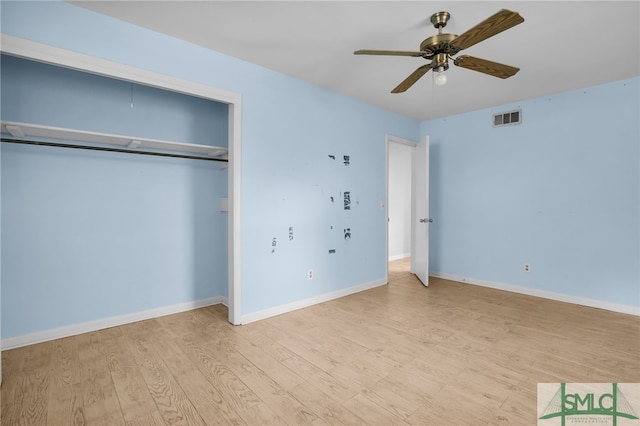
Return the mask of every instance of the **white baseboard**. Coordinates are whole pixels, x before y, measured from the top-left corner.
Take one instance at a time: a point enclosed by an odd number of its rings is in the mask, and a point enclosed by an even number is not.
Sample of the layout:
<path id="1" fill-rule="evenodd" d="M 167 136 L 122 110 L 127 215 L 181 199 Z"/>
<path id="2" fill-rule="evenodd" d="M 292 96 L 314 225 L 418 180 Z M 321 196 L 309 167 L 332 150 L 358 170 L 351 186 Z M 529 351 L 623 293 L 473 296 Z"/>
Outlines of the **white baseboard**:
<path id="1" fill-rule="evenodd" d="M 438 272 L 430 272 L 429 275 L 435 278 L 440 278 L 453 281 L 517 293 L 558 301 L 602 309 L 615 312 L 633 315 L 640 316 L 640 307 L 615 303 L 560 293 L 530 288 L 509 284 L 482 280 Z"/>
<path id="2" fill-rule="evenodd" d="M 391 261 L 398 260 L 406 258 L 411 257 L 411 253 L 406 253 L 404 254 L 389 256 L 388 261 Z"/>
<path id="3" fill-rule="evenodd" d="M 158 308 L 91 321 L 27 334 L 8 338 L 2 339 L 0 346 L 2 351 L 70 336 L 126 324 L 173 314 L 217 304 L 229 305 L 226 297 L 220 296 L 215 297 Z"/>
<path id="4" fill-rule="evenodd" d="M 383 278 L 347 288 L 327 293 L 290 303 L 248 314 L 242 316 L 242 324 L 246 324 L 282 314 L 321 303 L 370 289 L 387 284 L 387 279 Z"/>

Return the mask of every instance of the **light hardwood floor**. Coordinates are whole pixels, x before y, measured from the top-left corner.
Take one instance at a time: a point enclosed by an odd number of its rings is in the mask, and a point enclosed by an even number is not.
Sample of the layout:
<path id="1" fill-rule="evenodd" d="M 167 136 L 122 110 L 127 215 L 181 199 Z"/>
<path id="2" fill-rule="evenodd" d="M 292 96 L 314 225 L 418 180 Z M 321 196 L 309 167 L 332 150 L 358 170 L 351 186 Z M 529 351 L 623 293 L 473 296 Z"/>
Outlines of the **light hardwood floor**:
<path id="1" fill-rule="evenodd" d="M 220 305 L 2 352 L 2 425 L 120 425 L 202 425 L 206 424 L 291 425 L 315 424 L 416 425 L 535 425 L 537 382 L 640 382 L 640 318 L 437 279 L 426 289 L 407 270 L 407 261 L 391 262 L 389 285 L 236 328 L 226 322 L 227 309 Z"/>

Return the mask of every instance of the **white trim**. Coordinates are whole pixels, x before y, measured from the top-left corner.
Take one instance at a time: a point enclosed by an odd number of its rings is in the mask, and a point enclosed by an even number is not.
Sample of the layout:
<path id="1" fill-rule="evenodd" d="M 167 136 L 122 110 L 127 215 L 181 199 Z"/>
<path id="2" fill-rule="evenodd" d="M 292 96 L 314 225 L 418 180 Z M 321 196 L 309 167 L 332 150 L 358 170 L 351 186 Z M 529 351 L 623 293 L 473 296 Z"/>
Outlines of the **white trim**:
<path id="1" fill-rule="evenodd" d="M 418 144 L 419 143 L 410 140 L 399 137 L 393 135 L 387 134 L 386 137 L 387 142 L 390 142 L 397 143 L 409 146 L 415 148 Z"/>
<path id="2" fill-rule="evenodd" d="M 293 311 L 311 306 L 317 304 L 336 299 L 384 285 L 388 284 L 388 280 L 383 278 L 343 289 L 297 301 L 291 303 L 278 306 L 249 314 L 243 316 L 242 324 L 246 324 Z"/>
<path id="3" fill-rule="evenodd" d="M 240 224 L 241 198 L 241 124 L 241 107 L 239 101 L 229 105 L 229 159 L 227 163 L 229 167 L 228 200 L 229 213 L 228 226 L 228 255 L 229 281 L 228 285 L 229 305 L 229 321 L 235 325 L 240 325 L 242 316 L 241 301 L 242 292 L 241 285 L 241 228 Z"/>
<path id="4" fill-rule="evenodd" d="M 229 222 L 229 251 L 228 256 L 229 278 L 229 321 L 234 324 L 238 324 L 241 318 L 240 231 L 240 220 L 241 132 L 241 94 L 223 90 L 210 86 L 138 68 L 131 66 L 28 40 L 5 34 L 0 34 L 0 52 L 37 61 L 137 83 L 224 103 L 229 104 L 229 179 L 228 194 L 230 207 Z"/>
<path id="5" fill-rule="evenodd" d="M 65 67 L 108 77 L 134 82 L 140 82 L 148 86 L 156 87 L 229 104 L 235 104 L 241 101 L 240 94 L 223 90 L 207 85 L 194 82 L 116 62 L 20 38 L 2 33 L 0 40 L 0 50 L 4 53 L 37 61 Z"/>
<path id="6" fill-rule="evenodd" d="M 66 337 L 108 328 L 178 313 L 213 305 L 220 304 L 228 305 L 228 299 L 222 296 L 210 298 L 142 311 L 135 313 L 127 314 L 71 325 L 3 339 L 1 343 L 2 351 L 39 343 Z"/>
<path id="7" fill-rule="evenodd" d="M 489 281 L 438 272 L 430 272 L 430 276 L 447 280 L 501 290 L 543 298 L 558 301 L 602 309 L 615 312 L 633 315 L 640 316 L 640 307 L 609 302 L 577 296 L 537 289 L 530 288 L 509 284 Z"/>
<path id="8" fill-rule="evenodd" d="M 389 256 L 388 260 L 391 261 L 393 261 L 407 258 L 411 257 L 411 253 L 406 253 L 397 255 L 391 256 Z"/>

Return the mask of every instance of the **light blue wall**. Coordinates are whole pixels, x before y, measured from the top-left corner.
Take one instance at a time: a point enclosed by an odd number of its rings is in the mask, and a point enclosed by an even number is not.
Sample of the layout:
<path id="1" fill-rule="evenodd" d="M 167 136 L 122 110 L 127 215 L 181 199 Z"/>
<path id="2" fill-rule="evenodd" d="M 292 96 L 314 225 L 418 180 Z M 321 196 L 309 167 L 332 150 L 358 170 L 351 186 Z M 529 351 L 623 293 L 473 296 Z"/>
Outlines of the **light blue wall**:
<path id="1" fill-rule="evenodd" d="M 3 318 L 2 309 L 2 243 L 1 245 L 2 237 L 2 198 L 0 195 L 0 385 L 2 382 L 2 364 L 1 360 L 2 342 L 2 316 Z M 2 150 L 0 147 L 0 194 L 1 196 L 2 178 L 2 171 L 1 167 L 2 159 Z M 0 94 L 2 90 L 2 84 L 0 80 Z M 1 109 L 0 112 L 1 115 Z"/>
<path id="2" fill-rule="evenodd" d="M 418 137 L 419 126 L 417 122 L 298 81 L 256 68 L 257 76 L 249 78 L 241 91 L 243 95 L 242 203 L 242 236 L 243 312 L 247 314 L 336 290 L 385 278 L 386 251 L 385 247 L 386 217 L 381 205 L 385 201 L 386 133 L 414 140 Z M 343 194 L 350 191 L 352 210 L 344 211 Z M 343 234 L 345 228 L 351 228 L 351 238 L 345 241 Z M 306 277 L 308 268 L 316 272 L 312 282 Z M 342 163 L 343 155 L 351 156 L 349 167 Z M 288 240 L 289 227 L 294 227 L 294 240 Z M 276 251 L 272 254 L 272 240 L 276 237 Z"/>
<path id="3" fill-rule="evenodd" d="M 503 283 L 632 306 L 640 306 L 640 210 L 640 181 L 639 78 L 604 85 L 421 123 L 421 138 L 429 134 L 431 143 L 430 174 L 430 216 L 434 218 L 431 234 L 430 267 L 432 271 L 476 279 Z M 492 127 L 492 114 L 522 107 L 523 124 L 499 128 Z M 523 263 L 531 263 L 531 273 L 523 272 Z"/>
<path id="4" fill-rule="evenodd" d="M 19 121 L 90 131 L 206 145 L 228 146 L 228 105 L 149 87 L 18 58 L 2 54 L 0 62 L 2 74 L 2 120 Z"/>
<path id="5" fill-rule="evenodd" d="M 385 133 L 416 140 L 420 131 L 417 122 L 251 64 L 60 2 L 2 2 L 2 32 L 12 35 L 239 93 L 242 97 L 242 215 L 241 219 L 242 307 L 244 315 L 317 295 L 385 278 L 385 239 L 386 219 L 381 205 L 385 198 Z M 351 192 L 352 210 L 344 211 L 342 198 L 345 191 Z M 315 278 L 310 282 L 306 276 L 308 269 L 315 269 Z M 344 240 L 344 228 L 351 228 L 351 239 Z M 342 163 L 342 155 L 350 155 L 349 167 Z M 289 239 L 289 227 L 293 227 L 293 240 Z M 4 300 L 8 298 L 3 280 Z M 273 237 L 277 244 L 273 253 Z"/>
<path id="6" fill-rule="evenodd" d="M 137 156 L 3 144 L 2 149 L 2 293 L 3 337 L 7 338 L 34 332 L 226 294 L 227 274 L 226 244 L 227 240 L 226 214 L 219 212 L 219 197 L 226 195 L 226 177 L 216 164 L 200 161 Z"/>
<path id="7" fill-rule="evenodd" d="M 2 143 L 2 250 L 3 336 L 9 337 L 227 294 L 227 214 L 219 211 L 219 197 L 227 197 L 227 171 L 212 162 L 26 146 Z M 2 56 L 2 119 L 7 120 L 145 137 L 225 145 L 227 140 L 227 106 L 221 104 L 140 86 L 134 86 L 134 105 L 131 109 L 131 84 L 14 58 Z"/>

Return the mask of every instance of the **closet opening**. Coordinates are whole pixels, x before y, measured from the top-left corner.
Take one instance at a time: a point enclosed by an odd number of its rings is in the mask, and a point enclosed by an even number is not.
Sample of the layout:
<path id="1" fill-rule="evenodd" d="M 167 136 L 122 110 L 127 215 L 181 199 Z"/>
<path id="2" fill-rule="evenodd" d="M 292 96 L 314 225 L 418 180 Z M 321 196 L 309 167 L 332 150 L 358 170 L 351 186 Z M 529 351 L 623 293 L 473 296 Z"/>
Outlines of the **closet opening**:
<path id="1" fill-rule="evenodd" d="M 206 242 L 202 238 L 195 242 L 174 231 L 182 225 L 172 220 L 185 217 L 185 209 L 195 217 L 191 235 L 198 235 L 206 224 L 208 211 L 224 215 L 226 224 L 222 241 L 226 246 L 226 253 L 224 285 L 226 289 L 224 300 L 229 309 L 229 321 L 233 324 L 241 324 L 240 247 L 239 243 L 240 217 L 239 189 L 240 185 L 240 95 L 216 88 L 61 49 L 9 36 L 3 36 L 2 51 L 3 57 L 33 61 L 42 65 L 53 66 L 117 80 L 149 90 L 163 90 L 181 96 L 190 96 L 203 102 L 214 102 L 226 111 L 223 120 L 225 143 L 220 146 L 210 145 L 201 149 L 195 141 L 177 142 L 174 137 L 163 140 L 154 135 L 132 134 L 121 130 L 113 131 L 80 130 L 110 136 L 133 136 L 128 140 L 115 143 L 111 140 L 80 142 L 54 134 L 33 137 L 29 135 L 29 125 L 38 125 L 71 132 L 79 130 L 73 123 L 39 123 L 35 120 L 20 120 L 7 116 L 3 107 L 3 151 L 3 163 L 8 164 L 13 157 L 28 158 L 27 149 L 38 150 L 78 151 L 69 159 L 60 154 L 52 154 L 53 164 L 46 165 L 57 171 L 69 171 L 67 161 L 74 161 L 78 171 L 89 174 L 102 173 L 93 188 L 77 178 L 78 174 L 73 177 L 57 174 L 59 178 L 82 189 L 77 197 L 82 200 L 79 208 L 65 208 L 63 203 L 58 204 L 49 219 L 62 211 L 70 212 L 77 215 L 74 219 L 86 225 L 102 213 L 89 202 L 100 202 L 99 187 L 108 191 L 102 195 L 112 197 L 115 203 L 127 205 L 141 199 L 148 203 L 147 211 L 112 211 L 125 226 L 128 220 L 135 224 L 130 227 L 130 232 L 145 233 L 145 221 L 154 222 L 166 230 L 166 238 L 159 234 L 164 245 L 176 244 L 175 259 L 170 259 L 166 252 L 163 258 L 155 261 L 155 265 L 161 268 L 173 261 L 176 281 L 183 279 L 206 280 L 206 274 L 199 270 L 188 270 L 190 260 L 198 259 L 202 265 L 216 260 L 208 257 L 208 253 L 198 252 L 198 247 Z M 133 303 L 129 294 L 123 293 L 123 306 L 105 312 L 104 317 L 121 319 L 132 313 L 159 313 L 167 303 L 161 300 L 163 291 L 159 288 L 154 291 L 150 287 L 141 293 L 140 299 L 158 303 L 147 307 Z M 114 243 L 110 250 L 105 249 L 106 241 L 97 239 L 98 243 L 90 246 L 98 255 L 107 253 L 111 255 L 120 253 L 119 262 L 112 269 L 131 267 L 139 273 L 131 279 L 137 282 L 145 278 L 135 268 L 136 263 L 150 262 L 143 247 L 133 247 L 133 251 L 122 254 Z M 211 299 L 200 288 L 186 289 L 176 298 L 175 308 L 183 310 L 196 307 L 198 301 Z M 20 185 L 27 184 L 43 192 L 34 192 L 35 196 L 23 197 L 26 203 L 38 203 L 36 195 L 43 201 L 47 197 L 43 174 L 39 179 L 34 175 L 29 179 L 21 181 Z M 210 174 L 227 175 L 215 184 L 220 197 L 214 200 L 203 182 Z M 89 237 L 84 238 L 86 228 L 79 230 L 68 229 L 72 236 L 63 245 L 72 245 L 79 242 L 91 244 Z M 193 206 L 186 208 L 175 208 L 162 190 L 168 191 L 176 196 L 176 206 L 180 197 L 188 197 Z M 78 269 L 78 274 L 85 273 L 99 278 L 105 271 L 90 271 L 84 265 L 88 262 L 77 262 L 69 270 Z M 56 328 L 72 327 L 73 322 L 88 324 L 97 320 L 89 316 L 81 316 L 67 324 L 55 324 Z M 34 171 L 46 161 L 41 153 L 37 153 L 29 167 Z M 6 125 L 17 127 L 24 130 L 25 137 L 16 138 Z M 105 286 L 101 286 L 99 292 L 93 295 L 104 305 L 109 305 L 108 298 L 101 298 Z M 115 182 L 107 180 L 108 164 L 118 164 L 112 175 Z M 77 247 L 65 254 L 69 260 L 83 252 Z M 185 194 L 181 184 L 193 185 L 193 191 Z M 136 98 L 134 107 L 141 107 L 143 92 Z M 22 174 L 26 170 L 8 169 L 2 172 Z M 3 191 L 3 197 L 20 194 L 15 187 L 13 193 Z M 76 196 L 71 193 L 63 193 L 61 198 L 69 200 Z M 129 158 L 121 164 L 116 162 L 114 156 Z M 9 278 L 2 282 L 4 293 L 9 287 Z M 146 141 L 159 142 L 160 146 L 145 146 Z M 134 158 L 150 158 L 139 165 Z M 33 330 L 26 329 L 22 333 L 34 336 Z M 108 229 L 96 237 L 108 237 Z M 182 250 L 189 251 L 192 257 L 180 254 Z M 155 186 L 142 186 L 143 182 L 153 182 Z M 120 250 L 127 251 L 126 244 L 120 244 Z M 197 206 L 205 205 L 205 210 L 198 211 Z M 12 184 L 3 179 L 3 187 Z M 11 339 L 10 335 L 3 334 L 3 339 Z M 101 207 L 108 207 L 109 202 L 104 202 Z M 4 137 L 7 133 L 12 134 L 13 138 Z M 114 224 L 116 219 L 106 216 Z M 3 240 L 12 236 L 3 234 Z M 11 217 L 3 217 L 3 223 Z M 4 149 L 10 145 L 14 149 Z M 224 148 L 224 152 L 219 152 L 219 148 Z M 161 145 L 166 142 L 173 145 Z M 50 199 L 46 203 L 55 202 Z M 54 264 L 48 266 L 55 269 Z M 200 192 L 195 190 L 205 188 Z"/>

